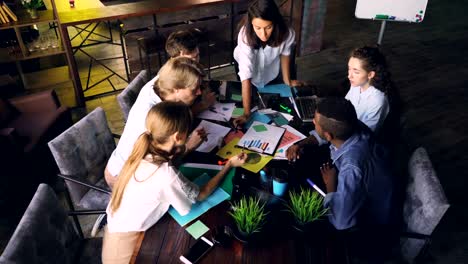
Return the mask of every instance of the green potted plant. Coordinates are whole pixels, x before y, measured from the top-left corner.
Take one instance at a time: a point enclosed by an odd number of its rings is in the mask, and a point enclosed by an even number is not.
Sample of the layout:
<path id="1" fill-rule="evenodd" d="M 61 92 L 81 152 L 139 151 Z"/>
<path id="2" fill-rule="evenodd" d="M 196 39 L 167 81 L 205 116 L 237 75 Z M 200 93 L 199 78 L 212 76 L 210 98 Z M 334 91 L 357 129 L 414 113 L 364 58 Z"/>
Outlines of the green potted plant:
<path id="1" fill-rule="evenodd" d="M 289 202 L 287 205 L 287 210 L 293 215 L 294 219 L 293 227 L 300 231 L 306 231 L 314 221 L 320 220 L 327 213 L 328 209 L 323 207 L 323 202 L 324 198 L 318 193 L 314 192 L 310 189 L 305 189 L 301 187 L 300 192 L 294 191 L 289 191 Z"/>
<path id="2" fill-rule="evenodd" d="M 265 211 L 265 204 L 260 202 L 259 198 L 248 197 L 250 198 L 243 197 L 237 202 L 231 203 L 233 210 L 229 213 L 233 218 L 236 225 L 239 236 L 235 236 L 242 242 L 247 242 L 251 237 L 255 233 L 260 232 L 265 220 L 267 214 Z"/>
<path id="3" fill-rule="evenodd" d="M 44 5 L 43 0 L 21 0 L 21 3 L 27 10 L 29 12 L 32 19 L 37 19 L 38 17 L 37 9 L 43 6 Z"/>

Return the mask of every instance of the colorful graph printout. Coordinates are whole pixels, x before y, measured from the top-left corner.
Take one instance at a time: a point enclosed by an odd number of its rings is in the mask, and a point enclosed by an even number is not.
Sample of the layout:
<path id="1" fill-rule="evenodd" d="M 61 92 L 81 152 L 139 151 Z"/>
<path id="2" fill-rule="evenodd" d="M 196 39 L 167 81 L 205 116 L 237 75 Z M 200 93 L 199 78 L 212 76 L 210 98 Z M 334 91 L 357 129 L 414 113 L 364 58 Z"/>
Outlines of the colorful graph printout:
<path id="1" fill-rule="evenodd" d="M 276 151 L 274 159 L 284 160 L 288 159 L 286 157 L 286 153 L 287 149 L 295 143 L 301 140 L 306 138 L 307 137 L 295 129 L 288 125 L 283 125 L 282 127 L 286 128 L 286 131 L 283 136 Z"/>
<path id="2" fill-rule="evenodd" d="M 266 155 L 255 152 L 248 150 L 244 150 L 241 148 L 235 146 L 239 143 L 239 138 L 235 138 L 227 144 L 215 154 L 222 158 L 226 159 L 238 154 L 244 151 L 245 154 L 247 154 L 247 159 L 245 164 L 241 167 L 252 172 L 257 173 L 270 161 L 274 158 L 270 155 Z"/>
<path id="3" fill-rule="evenodd" d="M 273 126 L 256 121 L 254 121 L 251 126 L 245 134 L 240 140 L 237 145 L 244 148 L 258 152 L 267 154 L 272 155 L 274 152 L 285 131 L 285 128 Z"/>

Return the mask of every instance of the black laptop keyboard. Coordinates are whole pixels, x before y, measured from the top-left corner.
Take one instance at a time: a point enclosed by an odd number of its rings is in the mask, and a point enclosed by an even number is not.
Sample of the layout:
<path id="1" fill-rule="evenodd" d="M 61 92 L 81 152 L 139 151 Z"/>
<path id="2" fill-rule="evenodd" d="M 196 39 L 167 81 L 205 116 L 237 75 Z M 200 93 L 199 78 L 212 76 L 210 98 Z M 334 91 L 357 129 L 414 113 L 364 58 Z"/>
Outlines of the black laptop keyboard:
<path id="1" fill-rule="evenodd" d="M 296 101 L 300 110 L 302 114 L 302 118 L 305 119 L 312 119 L 314 115 L 315 111 L 315 98 L 309 97 L 305 98 L 297 98 L 297 101 Z"/>

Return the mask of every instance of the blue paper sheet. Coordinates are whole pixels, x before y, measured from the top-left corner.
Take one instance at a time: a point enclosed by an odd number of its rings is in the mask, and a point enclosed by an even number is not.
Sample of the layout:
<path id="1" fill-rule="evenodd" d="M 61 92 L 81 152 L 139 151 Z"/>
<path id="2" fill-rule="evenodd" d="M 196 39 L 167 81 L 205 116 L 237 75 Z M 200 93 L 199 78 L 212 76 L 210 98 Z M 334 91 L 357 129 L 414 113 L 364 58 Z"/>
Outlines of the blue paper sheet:
<path id="1" fill-rule="evenodd" d="M 275 93 L 280 94 L 281 97 L 293 97 L 291 89 L 288 85 L 284 84 L 272 84 L 274 85 L 269 85 L 259 88 L 257 88 L 260 93 Z"/>
<path id="2" fill-rule="evenodd" d="M 267 116 L 267 115 L 259 113 L 260 112 L 256 112 L 252 113 L 250 118 L 249 118 L 244 126 L 244 127 L 247 131 L 255 120 L 256 121 L 267 124 L 271 121 L 270 117 Z"/>
<path id="3" fill-rule="evenodd" d="M 169 213 L 179 225 L 183 226 L 202 215 L 204 213 L 213 207 L 226 200 L 231 196 L 222 189 L 218 187 L 210 196 L 203 201 L 194 203 L 189 213 L 185 216 L 181 216 L 172 206 L 169 209 Z M 194 180 L 194 183 L 200 186 L 203 185 L 210 180 L 210 175 L 204 173 Z"/>

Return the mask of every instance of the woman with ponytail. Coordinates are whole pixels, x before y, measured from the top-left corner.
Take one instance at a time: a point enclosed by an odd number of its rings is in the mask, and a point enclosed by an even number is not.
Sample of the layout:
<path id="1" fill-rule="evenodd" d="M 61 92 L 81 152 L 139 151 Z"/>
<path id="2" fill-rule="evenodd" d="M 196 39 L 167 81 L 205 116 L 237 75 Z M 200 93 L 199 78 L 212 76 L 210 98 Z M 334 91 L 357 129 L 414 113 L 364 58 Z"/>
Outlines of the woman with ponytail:
<path id="1" fill-rule="evenodd" d="M 192 117 L 190 109 L 185 103 L 165 101 L 151 107 L 146 118 L 146 131 L 140 135 L 114 186 L 110 202 L 107 208 L 107 225 L 104 236 L 102 258 L 103 263 L 128 263 L 132 256 L 139 234 L 145 231 L 153 225 L 166 213 L 170 205 L 182 215 L 186 214 L 191 210 L 191 205 L 197 201 L 203 200 L 211 194 L 231 168 L 239 166 L 245 163 L 246 155 L 242 154 L 231 158 L 219 173 L 210 180 L 206 185 L 199 187 L 185 178 L 171 163 L 174 158 L 184 146 L 192 123 Z"/>
<path id="2" fill-rule="evenodd" d="M 181 102 L 191 107 L 196 97 L 202 94 L 200 86 L 204 73 L 203 66 L 196 61 L 185 57 L 170 58 L 162 67 L 159 72 L 158 77 L 150 89 L 144 88 L 140 93 L 137 100 L 131 109 L 124 130 L 117 146 L 110 157 L 104 173 L 107 184 L 112 188 L 120 174 L 126 161 L 130 155 L 134 145 L 138 138 L 145 130 L 145 119 L 152 106 L 164 101 L 170 101 Z M 196 149 L 206 137 L 205 129 L 199 129 L 193 132 L 186 145 L 186 151 L 187 153 Z"/>

